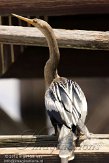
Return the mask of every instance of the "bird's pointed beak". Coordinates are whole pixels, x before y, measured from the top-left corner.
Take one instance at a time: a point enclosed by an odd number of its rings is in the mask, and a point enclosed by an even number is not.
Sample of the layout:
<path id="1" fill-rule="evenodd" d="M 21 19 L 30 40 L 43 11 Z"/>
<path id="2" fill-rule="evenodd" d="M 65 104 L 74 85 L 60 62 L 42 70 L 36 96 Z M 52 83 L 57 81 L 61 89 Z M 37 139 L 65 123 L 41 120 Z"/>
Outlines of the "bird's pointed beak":
<path id="1" fill-rule="evenodd" d="M 31 19 L 26 18 L 22 16 L 18 15 L 12 13 L 13 16 L 17 17 L 17 18 L 22 20 L 30 24 L 33 24 L 33 20 Z"/>

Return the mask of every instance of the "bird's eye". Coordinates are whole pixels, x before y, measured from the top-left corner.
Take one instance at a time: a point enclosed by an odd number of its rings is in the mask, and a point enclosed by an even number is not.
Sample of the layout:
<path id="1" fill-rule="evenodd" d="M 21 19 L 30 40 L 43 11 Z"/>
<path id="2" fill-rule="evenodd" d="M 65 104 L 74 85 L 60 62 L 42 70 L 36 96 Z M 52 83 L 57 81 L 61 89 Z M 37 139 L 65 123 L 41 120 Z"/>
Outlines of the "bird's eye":
<path id="1" fill-rule="evenodd" d="M 37 23 L 37 19 L 33 19 L 33 22 L 36 23 Z"/>

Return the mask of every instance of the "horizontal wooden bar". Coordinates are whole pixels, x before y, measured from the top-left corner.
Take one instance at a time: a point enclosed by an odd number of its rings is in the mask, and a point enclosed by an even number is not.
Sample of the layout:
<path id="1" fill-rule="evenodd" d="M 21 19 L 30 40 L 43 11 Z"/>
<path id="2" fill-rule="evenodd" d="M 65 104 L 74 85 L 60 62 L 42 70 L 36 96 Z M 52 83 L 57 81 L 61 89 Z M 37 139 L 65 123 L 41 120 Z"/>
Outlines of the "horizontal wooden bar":
<path id="1" fill-rule="evenodd" d="M 17 146 L 15 147 L 19 146 L 17 147 L 22 146 L 35 146 L 33 145 L 38 146 L 52 146 L 57 145 L 57 137 L 55 136 L 41 135 L 42 136 L 38 135 L 23 135 L 23 132 L 22 135 L 9 135 L 11 136 L 7 135 L 8 136 L 4 135 L 6 136 L 0 136 L 0 147 L 5 147 L 3 146 L 8 147 L 13 147 Z"/>
<path id="2" fill-rule="evenodd" d="M 6 135 L 0 136 L 0 147 L 8 147 L 6 146 L 10 147 L 30 145 L 30 146 L 34 144 L 37 146 L 39 146 L 40 145 L 44 147 L 49 146 L 49 147 L 51 146 L 52 147 L 57 145 L 58 141 L 58 137 L 51 135 L 52 136 L 46 135 L 25 135 L 21 134 L 23 135 Z M 92 139 L 96 139 L 100 141 L 105 140 L 109 141 L 109 134 L 92 134 L 91 137 Z M 84 138 L 86 137 L 82 136 L 79 141 L 82 142 L 84 140 L 86 139 Z"/>
<path id="3" fill-rule="evenodd" d="M 50 140 L 57 141 L 58 137 L 57 139 L 57 136 L 51 135 L 36 135 L 34 132 L 33 135 L 25 135 L 25 132 L 20 135 L 0 135 L 0 143 L 6 142 L 4 143 L 12 142 L 12 143 L 16 141 L 23 142 L 21 141 L 26 142 L 31 141 L 36 142 L 36 138 L 37 140 L 38 141 L 44 141 L 42 140 L 47 141 L 49 140 L 52 141 Z M 91 138 L 96 139 L 109 139 L 109 134 L 91 134 Z M 81 140 L 83 140 L 86 138 L 83 136 L 81 136 Z"/>
<path id="4" fill-rule="evenodd" d="M 107 0 L 77 0 L 67 0 L 69 1 L 63 0 L 48 0 L 50 1 L 44 0 L 39 0 L 41 1 L 35 0 L 7 0 L 9 1 L 4 0 L 0 0 L 0 15 L 8 15 L 14 12 L 17 14 L 32 15 L 60 15 L 77 14 L 87 14 L 96 13 L 109 13 L 109 1 Z"/>
<path id="5" fill-rule="evenodd" d="M 58 138 L 57 136 L 49 135 L 35 135 L 35 132 L 34 135 L 7 135 L 0 136 L 0 147 L 4 147 L 3 146 L 6 148 L 7 147 L 27 146 L 25 145 L 33 146 L 33 144 L 38 147 L 40 144 L 40 147 L 45 147 L 47 146 L 52 147 L 56 147 L 58 143 Z M 108 141 L 107 142 L 107 143 L 108 144 L 104 143 L 104 146 L 107 147 L 109 146 L 109 134 L 92 134 L 91 136 L 92 140 L 95 140 L 99 142 L 105 142 L 104 140 Z M 78 145 L 79 144 L 83 141 L 87 139 L 85 138 L 87 137 L 81 136 L 79 140 L 79 141 Z M 89 142 L 91 141 L 89 138 Z"/>
<path id="6" fill-rule="evenodd" d="M 27 161 L 31 160 L 44 163 L 49 163 L 51 160 L 53 163 L 56 162 L 60 162 L 60 159 L 58 155 L 59 154 L 59 150 L 56 145 L 55 143 L 57 143 L 57 137 L 53 136 L 43 135 L 37 136 L 39 135 L 17 135 L 13 136 L 11 135 L 9 136 L 0 136 L 0 144 L 5 143 L 5 144 L 4 147 L 0 147 L 0 161 L 7 162 L 5 161 L 11 162 L 12 160 L 15 161 L 24 160 L 22 161 Z M 91 137 L 91 139 L 85 139 L 85 137 L 81 137 L 81 138 L 80 142 L 83 142 L 78 146 L 76 147 L 74 152 L 75 154 L 75 158 L 74 162 L 76 163 L 81 162 L 81 163 L 86 162 L 88 163 L 89 161 L 93 163 L 100 162 L 108 163 L 109 157 L 109 135 L 105 134 L 106 135 L 98 134 L 92 134 Z M 16 142 L 22 143 L 20 142 L 24 142 L 26 143 L 18 147 L 14 145 Z M 30 147 L 27 145 L 31 142 L 34 142 L 34 145 Z M 13 146 L 7 147 L 5 145 L 11 143 L 13 144 Z M 48 142 L 52 142 L 52 146 L 49 145 Z M 36 143 L 39 142 L 39 144 Z"/>
<path id="7" fill-rule="evenodd" d="M 26 155 L 30 154 L 35 155 L 35 154 L 39 155 L 48 156 L 58 156 L 59 152 L 59 151 L 60 150 L 55 147 L 11 147 L 7 148 L 0 148 L 0 155 L 7 154 L 16 154 L 17 152 L 17 155 L 21 155 L 25 154 Z M 109 154 L 109 147 L 102 147 L 98 149 L 93 149 L 91 146 L 90 149 L 85 149 L 87 147 L 83 147 L 84 149 L 83 149 L 79 147 L 78 146 L 75 150 L 75 154 L 81 153 L 82 156 L 83 153 L 91 155 L 89 154 L 93 153 L 92 154 L 96 153 L 94 154 L 100 153 L 104 153 L 104 152 Z"/>
<path id="8" fill-rule="evenodd" d="M 59 45 L 59 47 L 66 48 L 84 49 L 99 50 L 109 50 L 109 32 L 90 31 L 80 30 L 72 30 L 58 29 L 54 29 L 55 34 Z M 9 26 L 0 26 L 0 42 L 6 44 L 10 44 L 10 43 L 19 45 L 23 44 L 21 45 L 47 46 L 47 42 L 44 36 L 37 28 L 33 27 L 27 27 Z"/>

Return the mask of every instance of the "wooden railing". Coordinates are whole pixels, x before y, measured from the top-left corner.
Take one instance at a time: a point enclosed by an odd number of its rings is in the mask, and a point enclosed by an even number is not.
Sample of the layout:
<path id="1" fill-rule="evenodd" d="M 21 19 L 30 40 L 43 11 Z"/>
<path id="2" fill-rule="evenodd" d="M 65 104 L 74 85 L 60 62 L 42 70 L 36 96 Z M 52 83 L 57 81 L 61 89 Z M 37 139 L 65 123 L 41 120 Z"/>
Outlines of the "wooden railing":
<path id="1" fill-rule="evenodd" d="M 37 1 L 33 0 L 29 1 L 30 0 L 7 0 L 9 1 L 4 0 L 0 0 L 0 15 L 8 15 L 14 12 L 14 13 L 18 14 L 27 15 L 45 15 L 49 16 L 54 15 L 61 15 L 84 14 L 103 13 L 109 13 L 109 1 L 107 0 L 77 0 L 67 0 L 69 1 L 63 0 L 48 0 L 50 1 L 44 0 Z"/>
<path id="2" fill-rule="evenodd" d="M 4 162 L 8 161 L 8 162 L 13 160 L 14 161 L 25 161 L 25 162 L 30 160 L 32 163 L 32 161 L 46 163 L 52 161 L 52 163 L 58 162 L 57 163 L 61 162 L 60 161 L 60 159 L 58 155 L 59 153 L 57 139 L 57 137 L 53 136 L 49 136 L 45 135 L 41 136 L 35 135 L 37 136 L 27 135 L 18 135 L 12 136 L 0 136 L 0 161 Z M 92 139 L 86 140 L 83 136 L 78 142 L 78 144 L 74 151 L 75 155 L 75 160 L 71 161 L 73 163 L 77 163 L 79 162 L 84 163 L 84 162 L 88 163 L 89 161 L 93 163 L 99 162 L 108 163 L 109 157 L 109 135 L 92 135 Z M 88 141 L 89 145 L 85 145 L 86 141 Z M 83 143 L 84 141 L 84 145 Z"/>
<path id="3" fill-rule="evenodd" d="M 70 48 L 81 49 L 100 50 L 109 50 L 109 32 L 90 31 L 82 30 L 72 30 L 58 29 L 54 29 L 54 32 L 56 36 L 58 43 L 59 47 L 64 48 Z M 47 42 L 44 35 L 36 28 L 32 27 L 26 27 L 8 26 L 0 26 L 0 42 L 4 44 L 9 44 L 26 45 L 43 46 L 48 47 Z"/>

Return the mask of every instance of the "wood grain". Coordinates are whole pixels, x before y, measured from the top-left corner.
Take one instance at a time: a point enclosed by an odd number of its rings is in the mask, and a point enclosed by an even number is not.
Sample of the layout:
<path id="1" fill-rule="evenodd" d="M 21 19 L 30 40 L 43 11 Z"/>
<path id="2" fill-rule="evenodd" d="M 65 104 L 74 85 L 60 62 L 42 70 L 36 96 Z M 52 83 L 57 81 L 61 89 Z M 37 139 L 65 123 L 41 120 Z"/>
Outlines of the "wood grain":
<path id="1" fill-rule="evenodd" d="M 57 147 L 57 137 L 53 136 L 43 135 L 13 135 L 15 136 L 9 135 L 11 136 L 0 136 L 0 145 L 4 143 L 4 147 L 0 147 L 0 161 L 4 161 L 8 160 L 9 161 L 16 160 L 16 161 L 20 159 L 21 160 L 32 160 L 36 160 L 40 162 L 47 162 L 47 163 L 51 161 L 54 163 L 55 162 L 60 162 L 60 160 L 58 156 L 59 152 L 58 148 Z M 100 163 L 103 162 L 108 163 L 109 157 L 109 135 L 104 135 L 98 134 L 100 135 L 92 135 L 92 139 L 87 140 L 84 137 L 81 138 L 82 144 L 79 146 L 75 148 L 75 160 L 72 161 L 75 163 L 79 162 L 84 163 L 82 162 L 88 163 L 89 161 L 93 163 L 100 162 Z M 28 145 L 31 141 L 33 143 L 32 146 L 28 146 Z M 20 142 L 20 146 L 17 146 L 16 142 Z M 10 144 L 12 146 L 7 147 L 6 144 Z M 87 142 L 88 140 L 88 146 L 87 144 L 86 146 Z M 51 145 L 50 143 L 51 141 Z"/>
<path id="2" fill-rule="evenodd" d="M 105 13 L 109 13 L 109 1 L 107 0 L 77 0 L 67 0 L 69 1 L 63 0 L 30 0 L 7 0 L 9 1 L 4 0 L 0 0 L 0 15 L 8 15 L 14 12 L 17 14 L 30 15 L 64 15 L 84 14 L 101 13 L 99 14 Z"/>
<path id="3" fill-rule="evenodd" d="M 66 48 L 85 49 L 98 50 L 96 49 L 103 50 L 109 50 L 109 32 L 92 31 L 78 30 L 72 30 L 58 29 L 54 29 L 55 34 L 59 45 L 59 47 Z M 37 28 L 31 27 L 26 27 L 8 26 L 0 26 L 0 42 L 6 44 L 10 44 L 25 45 L 43 46 L 47 46 L 47 42 L 44 36 Z"/>
<path id="4" fill-rule="evenodd" d="M 44 147 L 56 147 L 58 142 L 58 137 L 50 135 L 35 135 L 35 132 L 34 135 L 23 135 L 23 132 L 22 135 L 6 135 L 0 136 L 0 147 L 7 147 L 5 146 L 10 147 L 15 147 L 20 146 L 22 147 L 28 145 L 33 146 L 33 144 L 37 146 Z M 85 142 L 86 144 L 88 140 L 89 141 L 89 145 L 92 141 L 93 140 L 97 142 L 95 143 L 101 143 L 99 142 L 103 143 L 103 146 L 101 147 L 106 148 L 104 147 L 108 148 L 109 146 L 109 134 L 92 134 L 91 136 L 92 140 L 90 139 L 85 139 L 87 138 L 83 136 L 81 137 L 80 138 L 78 142 L 78 146 L 80 146 L 80 144 L 83 140 L 85 145 Z"/>

